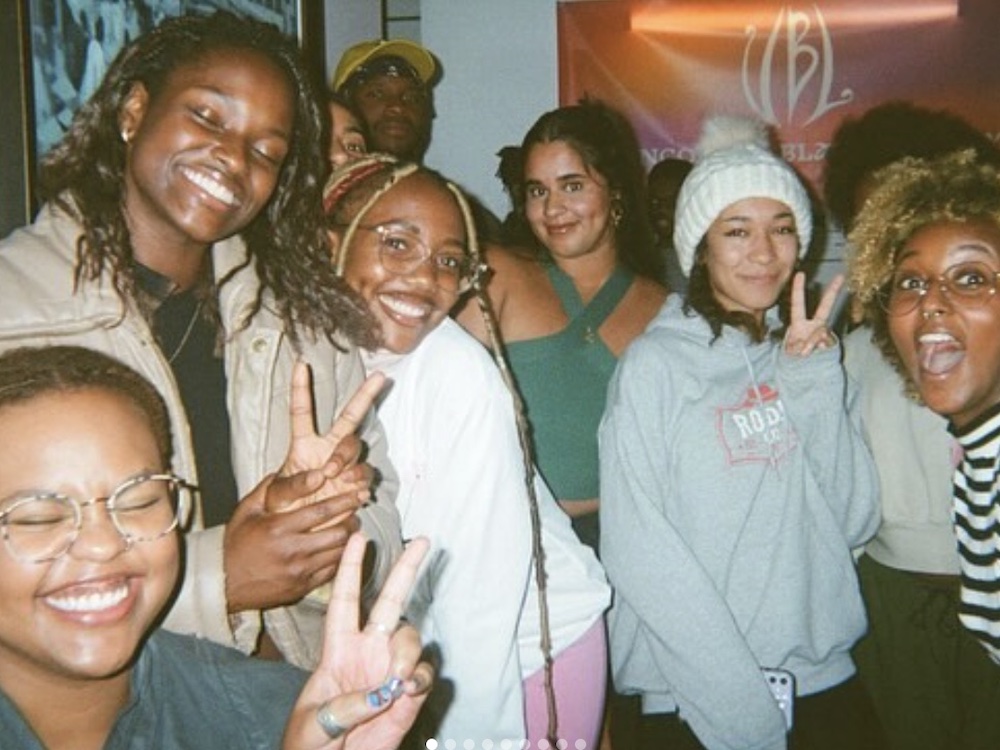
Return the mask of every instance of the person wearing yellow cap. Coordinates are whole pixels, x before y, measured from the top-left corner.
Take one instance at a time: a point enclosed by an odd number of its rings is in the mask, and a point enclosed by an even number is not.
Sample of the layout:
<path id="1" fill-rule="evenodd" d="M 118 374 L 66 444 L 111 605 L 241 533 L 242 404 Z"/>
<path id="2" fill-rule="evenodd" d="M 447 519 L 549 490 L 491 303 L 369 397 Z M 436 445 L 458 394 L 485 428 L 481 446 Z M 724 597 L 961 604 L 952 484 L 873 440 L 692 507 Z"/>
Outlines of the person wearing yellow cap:
<path id="1" fill-rule="evenodd" d="M 432 53 L 420 45 L 406 39 L 365 41 L 348 48 L 338 62 L 332 81 L 333 90 L 349 99 L 362 115 L 370 137 L 369 147 L 373 150 L 385 152 L 406 160 L 421 162 L 430 142 L 434 113 L 431 90 L 439 75 L 438 62 Z"/>

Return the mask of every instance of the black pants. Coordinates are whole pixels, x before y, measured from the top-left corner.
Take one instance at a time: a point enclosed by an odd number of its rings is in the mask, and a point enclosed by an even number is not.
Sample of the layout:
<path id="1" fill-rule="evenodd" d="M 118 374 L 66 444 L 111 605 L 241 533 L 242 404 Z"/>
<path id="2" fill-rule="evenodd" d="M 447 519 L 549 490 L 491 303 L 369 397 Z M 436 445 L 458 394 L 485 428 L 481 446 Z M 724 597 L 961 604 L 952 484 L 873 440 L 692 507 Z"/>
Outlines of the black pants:
<path id="1" fill-rule="evenodd" d="M 884 750 L 886 746 L 882 729 L 877 719 L 870 697 L 856 677 L 823 692 L 796 698 L 794 724 L 789 740 L 789 750 Z M 705 750 L 687 724 L 681 721 L 676 713 L 643 715 L 639 721 L 637 750 Z"/>
<path id="2" fill-rule="evenodd" d="M 571 523 L 573 528 L 581 542 L 592 548 L 599 557 L 599 539 L 600 535 L 599 524 L 599 513 L 595 511 L 581 516 L 571 517 Z"/>

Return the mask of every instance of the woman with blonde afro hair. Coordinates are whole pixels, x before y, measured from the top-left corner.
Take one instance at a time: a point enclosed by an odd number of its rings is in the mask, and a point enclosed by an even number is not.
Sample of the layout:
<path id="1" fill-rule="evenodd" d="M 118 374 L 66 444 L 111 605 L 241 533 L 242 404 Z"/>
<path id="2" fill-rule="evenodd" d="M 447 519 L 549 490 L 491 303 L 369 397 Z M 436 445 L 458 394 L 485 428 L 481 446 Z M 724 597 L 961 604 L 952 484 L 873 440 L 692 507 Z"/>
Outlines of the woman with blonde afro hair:
<path id="1" fill-rule="evenodd" d="M 850 239 L 857 252 L 850 262 L 851 283 L 872 321 L 876 344 L 906 379 L 911 393 L 948 421 L 948 428 L 960 447 L 962 456 L 953 476 L 953 522 L 958 546 L 961 583 L 957 615 L 967 630 L 978 639 L 995 662 L 1000 663 L 1000 397 L 1000 296 L 996 293 L 1000 276 L 1000 169 L 976 160 L 974 152 L 964 151 L 927 161 L 905 159 L 876 174 L 878 185 L 861 212 Z M 993 706 L 1000 691 L 1000 681 L 993 677 L 975 691 L 990 690 Z"/>
<path id="2" fill-rule="evenodd" d="M 872 325 L 874 338 L 887 360 L 895 366 L 912 387 L 912 381 L 889 336 L 889 317 L 883 303 L 898 263 L 900 251 L 917 231 L 929 225 L 945 222 L 967 222 L 982 219 L 1000 224 L 1000 168 L 978 161 L 974 150 L 965 150 L 931 160 L 904 158 L 877 172 L 875 176 L 878 187 L 869 197 L 857 218 L 848 242 L 855 249 L 848 261 L 850 288 L 864 308 L 866 318 Z"/>

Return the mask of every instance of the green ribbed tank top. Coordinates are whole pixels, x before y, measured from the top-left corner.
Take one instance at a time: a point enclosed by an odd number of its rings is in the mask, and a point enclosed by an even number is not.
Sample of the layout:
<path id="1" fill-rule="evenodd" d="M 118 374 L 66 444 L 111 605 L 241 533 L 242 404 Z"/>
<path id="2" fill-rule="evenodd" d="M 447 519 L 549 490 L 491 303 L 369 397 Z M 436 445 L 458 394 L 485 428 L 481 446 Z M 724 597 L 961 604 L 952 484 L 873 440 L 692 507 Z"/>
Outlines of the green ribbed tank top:
<path id="1" fill-rule="evenodd" d="M 597 431 L 605 406 L 607 386 L 618 361 L 596 332 L 623 298 L 633 280 L 633 273 L 619 266 L 585 307 L 570 277 L 553 263 L 546 271 L 570 321 L 562 331 L 541 338 L 509 343 L 506 347 L 509 362 L 524 402 L 532 432 L 537 466 L 559 500 L 587 499 L 599 496 Z"/>

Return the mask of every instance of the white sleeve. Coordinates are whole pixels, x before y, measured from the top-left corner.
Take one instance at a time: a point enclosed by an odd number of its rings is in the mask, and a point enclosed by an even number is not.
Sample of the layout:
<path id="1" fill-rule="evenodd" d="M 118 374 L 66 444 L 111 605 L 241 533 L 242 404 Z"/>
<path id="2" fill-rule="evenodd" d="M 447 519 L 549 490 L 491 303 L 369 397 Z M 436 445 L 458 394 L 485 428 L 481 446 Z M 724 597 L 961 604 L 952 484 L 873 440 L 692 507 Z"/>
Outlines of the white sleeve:
<path id="1" fill-rule="evenodd" d="M 436 738 L 443 740 L 500 740 L 524 738 L 522 678 L 518 655 L 518 624 L 528 585 L 531 552 L 530 519 L 512 403 L 488 359 L 484 366 L 462 367 L 464 350 L 436 350 L 428 367 L 406 373 L 420 379 L 418 390 L 401 389 L 397 396 L 409 402 L 406 413 L 383 417 L 401 482 L 400 506 L 405 536 L 428 535 L 432 542 L 432 559 L 409 613 L 426 639 L 435 641 L 441 656 L 441 694 L 453 693 Z M 403 446 L 396 444 L 401 433 L 415 445 Z M 409 454 L 403 461 L 397 460 L 397 453 Z M 401 429 L 399 422 L 406 421 L 411 429 Z"/>

